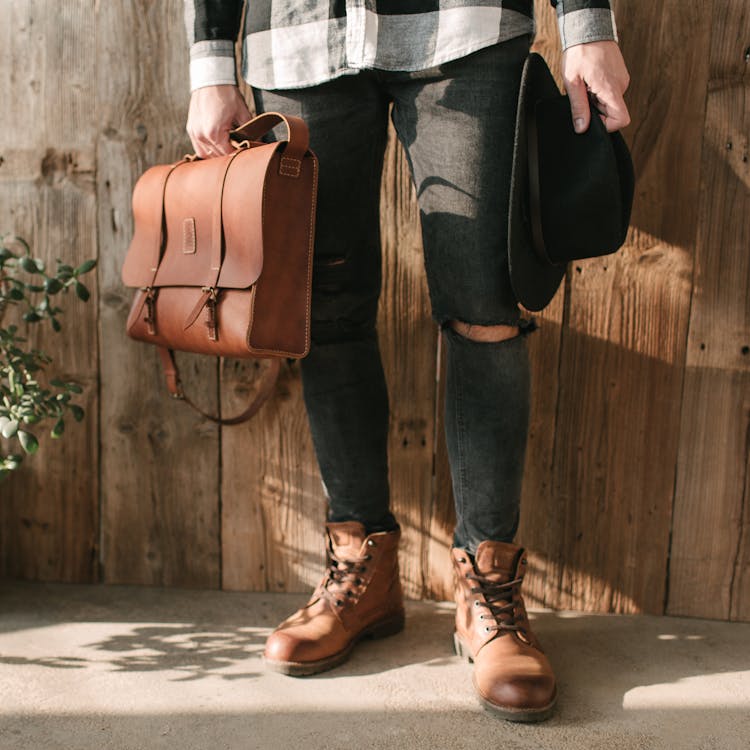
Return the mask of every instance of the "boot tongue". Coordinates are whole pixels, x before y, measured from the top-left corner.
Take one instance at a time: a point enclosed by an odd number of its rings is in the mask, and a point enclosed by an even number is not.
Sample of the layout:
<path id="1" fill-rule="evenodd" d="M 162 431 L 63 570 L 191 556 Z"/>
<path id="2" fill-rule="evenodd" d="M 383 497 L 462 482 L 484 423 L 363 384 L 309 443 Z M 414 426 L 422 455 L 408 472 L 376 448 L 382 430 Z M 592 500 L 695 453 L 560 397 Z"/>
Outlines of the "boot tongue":
<path id="1" fill-rule="evenodd" d="M 514 544 L 487 540 L 480 543 L 475 554 L 475 568 L 477 573 L 494 581 L 504 582 L 514 578 L 520 556 L 523 552 L 523 548 Z"/>
<path id="2" fill-rule="evenodd" d="M 366 531 L 363 524 L 355 521 L 348 521 L 344 522 L 337 522 L 325 524 L 330 536 L 332 548 L 337 557 L 344 559 L 355 558 L 359 556 L 363 542 L 366 537 Z"/>

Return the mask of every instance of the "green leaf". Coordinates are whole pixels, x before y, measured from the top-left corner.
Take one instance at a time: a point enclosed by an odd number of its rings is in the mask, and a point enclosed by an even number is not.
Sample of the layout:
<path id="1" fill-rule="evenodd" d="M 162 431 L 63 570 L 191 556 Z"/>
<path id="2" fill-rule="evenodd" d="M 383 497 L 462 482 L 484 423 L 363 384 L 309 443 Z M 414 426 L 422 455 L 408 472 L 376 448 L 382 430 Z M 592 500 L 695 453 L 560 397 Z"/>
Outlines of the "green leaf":
<path id="1" fill-rule="evenodd" d="M 79 394 L 83 392 L 83 391 L 82 387 L 78 384 L 74 382 L 69 382 L 71 383 L 67 383 L 67 390 L 74 393 Z"/>
<path id="2" fill-rule="evenodd" d="M 77 295 L 81 300 L 86 301 L 89 299 L 90 295 L 89 291 L 83 283 L 76 281 L 75 286 L 75 290 Z"/>
<path id="3" fill-rule="evenodd" d="M 62 327 L 60 323 L 57 318 L 53 318 L 52 317 L 51 322 L 53 328 L 55 332 L 60 332 Z"/>
<path id="4" fill-rule="evenodd" d="M 37 313 L 33 311 L 28 311 L 30 312 L 24 313 L 22 317 L 24 321 L 32 323 L 40 321 L 42 318 Z"/>
<path id="5" fill-rule="evenodd" d="M 17 433 L 18 429 L 18 421 L 11 418 L 3 427 L 1 433 L 4 438 L 8 439 L 13 437 Z"/>
<path id="6" fill-rule="evenodd" d="M 32 454 L 36 452 L 39 446 L 37 438 L 32 433 L 20 430 L 18 432 L 18 437 L 22 447 L 26 453 Z"/>
<path id="7" fill-rule="evenodd" d="M 81 422 L 84 417 L 84 410 L 79 406 L 72 403 L 69 407 L 72 414 L 77 422 Z"/>
<path id="8" fill-rule="evenodd" d="M 20 267 L 25 271 L 31 273 L 38 273 L 38 269 L 37 264 L 35 260 L 29 256 L 23 256 L 19 261 Z"/>
<path id="9" fill-rule="evenodd" d="M 89 259 L 84 262 L 80 265 L 74 270 L 74 274 L 77 275 L 86 273 L 92 270 L 96 265 L 97 260 L 93 259 Z"/>
<path id="10" fill-rule="evenodd" d="M 24 299 L 24 295 L 22 291 L 16 287 L 14 287 L 8 291 L 8 297 L 13 300 L 19 301 Z"/>
<path id="11" fill-rule="evenodd" d="M 21 455 L 16 454 L 12 454 L 5 457 L 4 464 L 4 468 L 9 470 L 13 470 L 18 469 L 23 459 Z"/>
<path id="12" fill-rule="evenodd" d="M 56 278 L 50 277 L 45 282 L 45 289 L 48 294 L 55 294 L 59 292 L 63 287 L 62 283 Z"/>
<path id="13" fill-rule="evenodd" d="M 5 241 L 16 242 L 21 245 L 25 250 L 27 254 L 30 253 L 30 246 L 23 238 L 16 235 L 5 236 Z"/>
<path id="14" fill-rule="evenodd" d="M 62 435 L 64 431 L 65 425 L 63 418 L 59 418 L 52 429 L 50 434 L 52 438 L 58 438 Z"/>

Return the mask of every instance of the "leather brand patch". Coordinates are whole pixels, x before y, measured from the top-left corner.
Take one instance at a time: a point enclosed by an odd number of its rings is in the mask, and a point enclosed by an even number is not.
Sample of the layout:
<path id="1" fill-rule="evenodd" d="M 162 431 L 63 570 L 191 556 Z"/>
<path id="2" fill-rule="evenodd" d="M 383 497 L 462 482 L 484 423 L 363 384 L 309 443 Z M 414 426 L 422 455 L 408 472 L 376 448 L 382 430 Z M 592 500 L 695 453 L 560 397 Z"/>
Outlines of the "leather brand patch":
<path id="1" fill-rule="evenodd" d="M 184 219 L 183 224 L 183 254 L 195 254 L 196 250 L 196 238 L 195 221 L 193 217 Z"/>

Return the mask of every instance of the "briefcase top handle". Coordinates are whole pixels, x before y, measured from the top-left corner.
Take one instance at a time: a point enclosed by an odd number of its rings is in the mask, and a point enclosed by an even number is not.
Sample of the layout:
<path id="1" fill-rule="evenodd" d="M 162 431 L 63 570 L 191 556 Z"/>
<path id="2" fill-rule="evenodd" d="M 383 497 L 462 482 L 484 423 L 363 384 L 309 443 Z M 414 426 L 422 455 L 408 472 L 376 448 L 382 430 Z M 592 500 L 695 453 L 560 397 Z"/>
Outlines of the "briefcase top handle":
<path id="1" fill-rule="evenodd" d="M 309 145 L 309 133 L 307 125 L 301 118 L 276 112 L 264 112 L 229 132 L 230 138 L 239 141 L 245 140 L 256 141 L 269 130 L 282 121 L 286 126 L 288 134 L 288 142 L 284 149 L 284 158 L 302 160 L 307 152 Z"/>

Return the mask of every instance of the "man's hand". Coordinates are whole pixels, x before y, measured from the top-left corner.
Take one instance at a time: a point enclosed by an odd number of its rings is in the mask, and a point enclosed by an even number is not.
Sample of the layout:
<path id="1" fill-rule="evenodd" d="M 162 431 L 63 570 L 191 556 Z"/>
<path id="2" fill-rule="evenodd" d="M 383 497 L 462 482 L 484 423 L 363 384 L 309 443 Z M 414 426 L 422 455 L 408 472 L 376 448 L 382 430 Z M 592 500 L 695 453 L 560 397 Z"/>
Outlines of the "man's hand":
<path id="1" fill-rule="evenodd" d="M 233 85 L 218 85 L 199 88 L 192 92 L 186 129 L 196 154 L 203 159 L 230 153 L 234 150 L 229 138 L 229 131 L 251 119 L 251 115 L 237 86 Z"/>
<path id="2" fill-rule="evenodd" d="M 575 130 L 580 134 L 589 128 L 591 114 L 586 90 L 592 93 L 608 132 L 621 129 L 630 123 L 630 116 L 623 95 L 629 84 L 629 75 L 618 45 L 613 41 L 598 41 L 573 46 L 563 51 L 562 64 L 563 81 L 570 100 Z"/>

